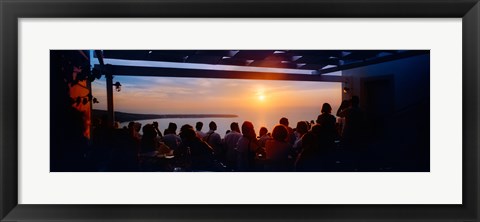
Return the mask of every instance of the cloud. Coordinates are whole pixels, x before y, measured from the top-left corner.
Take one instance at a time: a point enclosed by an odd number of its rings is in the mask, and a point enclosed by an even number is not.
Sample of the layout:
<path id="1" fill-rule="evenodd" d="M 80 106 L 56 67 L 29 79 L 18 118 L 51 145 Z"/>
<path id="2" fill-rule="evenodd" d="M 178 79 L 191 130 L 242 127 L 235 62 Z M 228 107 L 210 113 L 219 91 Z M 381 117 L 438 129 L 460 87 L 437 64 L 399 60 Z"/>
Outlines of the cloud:
<path id="1" fill-rule="evenodd" d="M 117 111 L 122 111 L 140 113 L 162 113 L 189 112 L 210 113 L 214 110 L 236 110 L 243 109 L 248 110 L 264 108 L 317 106 L 324 102 L 341 103 L 340 83 L 261 80 L 215 79 L 187 78 L 163 77 L 120 77 L 113 79 L 122 83 L 122 92 L 114 92 L 114 106 Z M 106 93 L 104 80 L 94 81 L 92 87 L 94 96 L 98 98 L 101 103 L 95 104 L 94 108 L 106 108 Z M 260 104 L 258 98 L 259 93 L 265 95 L 265 101 Z"/>

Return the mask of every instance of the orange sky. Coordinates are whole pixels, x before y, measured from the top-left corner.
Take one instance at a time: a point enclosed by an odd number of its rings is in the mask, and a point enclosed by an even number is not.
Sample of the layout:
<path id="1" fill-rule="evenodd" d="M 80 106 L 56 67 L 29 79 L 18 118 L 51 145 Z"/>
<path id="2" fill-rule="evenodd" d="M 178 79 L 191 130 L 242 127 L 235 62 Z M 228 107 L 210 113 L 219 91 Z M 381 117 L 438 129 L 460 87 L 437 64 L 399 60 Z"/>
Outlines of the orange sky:
<path id="1" fill-rule="evenodd" d="M 122 90 L 118 92 L 114 91 L 114 106 L 116 111 L 139 113 L 165 114 L 170 113 L 229 113 L 233 114 L 237 111 L 251 111 L 283 109 L 308 108 L 320 108 L 324 102 L 330 103 L 335 112 L 341 102 L 341 87 L 340 83 L 294 81 L 217 79 L 193 78 L 158 77 L 129 77 L 115 76 L 113 82 L 119 81 L 122 85 Z M 97 80 L 92 84 L 93 95 L 101 102 L 94 105 L 93 109 L 106 109 L 106 92 L 104 78 Z"/>

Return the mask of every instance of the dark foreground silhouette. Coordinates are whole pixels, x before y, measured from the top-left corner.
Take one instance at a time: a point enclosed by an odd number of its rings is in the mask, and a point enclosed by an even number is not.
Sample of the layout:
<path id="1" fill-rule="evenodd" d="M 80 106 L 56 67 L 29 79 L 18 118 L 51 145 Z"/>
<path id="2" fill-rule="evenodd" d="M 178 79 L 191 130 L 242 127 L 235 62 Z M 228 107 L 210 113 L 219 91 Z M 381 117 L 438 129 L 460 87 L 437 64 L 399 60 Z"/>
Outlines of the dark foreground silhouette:
<path id="1" fill-rule="evenodd" d="M 258 137 L 255 126 L 249 121 L 244 121 L 241 125 L 233 122 L 229 131 L 223 138 L 216 131 L 216 122 L 209 122 L 209 131 L 202 132 L 203 122 L 198 122 L 181 126 L 178 134 L 176 123 L 170 123 L 168 128 L 163 133 L 159 131 L 157 121 L 145 125 L 135 122 L 129 122 L 128 127 L 120 128 L 107 125 L 106 115 L 94 121 L 90 140 L 82 136 L 82 116 L 74 109 L 67 110 L 63 117 L 69 120 L 61 124 L 63 136 L 51 145 L 54 152 L 51 168 L 52 171 L 118 171 L 123 172 L 150 171 L 167 172 L 176 171 L 249 172 L 290 172 L 294 171 L 311 172 L 336 172 L 429 171 L 429 148 L 428 127 L 417 126 L 409 131 L 404 131 L 412 121 L 413 113 L 423 111 L 418 109 L 392 119 L 389 125 L 380 130 L 390 132 L 379 135 L 373 133 L 372 127 L 358 103 L 358 97 L 353 96 L 351 100 L 345 101 L 337 112 L 337 118 L 331 114 L 332 110 L 329 104 L 324 103 L 316 121 L 303 121 L 296 123 L 296 128 L 291 128 L 287 117 L 279 118 L 279 122 L 270 133 L 266 127 L 260 127 Z M 404 121 L 406 116 L 411 121 Z"/>

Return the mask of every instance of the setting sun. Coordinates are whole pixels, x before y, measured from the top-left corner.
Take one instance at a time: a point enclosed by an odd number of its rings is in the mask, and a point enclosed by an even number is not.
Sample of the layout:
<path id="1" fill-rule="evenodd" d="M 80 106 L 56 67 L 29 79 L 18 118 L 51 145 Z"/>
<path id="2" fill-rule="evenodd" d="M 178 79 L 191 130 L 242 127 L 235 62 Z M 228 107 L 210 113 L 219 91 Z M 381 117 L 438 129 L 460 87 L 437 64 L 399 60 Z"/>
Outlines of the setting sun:
<path id="1" fill-rule="evenodd" d="M 264 95 L 260 95 L 259 94 L 258 99 L 261 101 L 265 100 L 265 96 Z"/>

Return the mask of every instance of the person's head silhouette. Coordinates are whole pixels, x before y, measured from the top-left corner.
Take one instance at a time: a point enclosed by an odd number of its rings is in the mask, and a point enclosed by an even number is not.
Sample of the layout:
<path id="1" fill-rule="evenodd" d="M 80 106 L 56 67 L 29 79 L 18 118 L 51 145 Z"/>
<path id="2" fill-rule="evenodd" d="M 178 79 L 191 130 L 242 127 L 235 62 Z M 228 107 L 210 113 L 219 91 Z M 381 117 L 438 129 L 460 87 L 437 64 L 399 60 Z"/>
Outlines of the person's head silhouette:
<path id="1" fill-rule="evenodd" d="M 332 109 L 329 103 L 324 103 L 322 106 L 321 113 L 326 113 L 330 114 Z"/>

